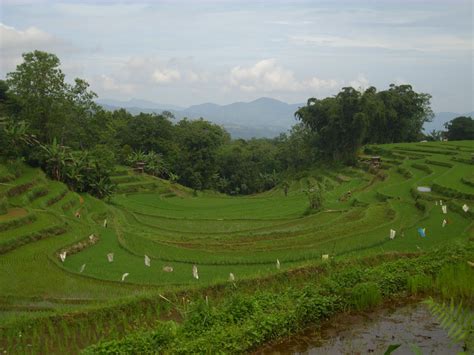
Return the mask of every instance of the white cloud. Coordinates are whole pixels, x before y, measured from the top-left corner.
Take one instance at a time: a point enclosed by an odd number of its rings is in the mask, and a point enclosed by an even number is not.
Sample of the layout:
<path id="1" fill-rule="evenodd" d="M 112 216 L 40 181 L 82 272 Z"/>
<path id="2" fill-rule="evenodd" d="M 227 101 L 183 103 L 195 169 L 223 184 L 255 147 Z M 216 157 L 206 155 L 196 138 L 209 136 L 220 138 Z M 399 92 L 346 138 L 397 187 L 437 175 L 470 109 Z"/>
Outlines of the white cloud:
<path id="1" fill-rule="evenodd" d="M 363 91 L 369 87 L 369 81 L 363 74 L 359 74 L 355 80 L 350 81 L 350 86 L 357 90 Z"/>
<path id="2" fill-rule="evenodd" d="M 132 84 L 123 82 L 112 77 L 105 75 L 101 75 L 94 79 L 94 84 L 100 88 L 100 91 L 110 92 L 123 95 L 127 95 L 132 93 L 136 90 L 136 86 Z"/>
<path id="3" fill-rule="evenodd" d="M 22 62 L 22 53 L 38 49 L 46 51 L 55 52 L 60 49 L 70 48 L 70 45 L 49 33 L 35 27 L 29 27 L 24 30 L 20 30 L 10 26 L 0 23 L 0 74 L 4 74 L 15 69 L 16 66 Z"/>
<path id="4" fill-rule="evenodd" d="M 292 71 L 279 65 L 275 59 L 264 59 L 251 66 L 237 66 L 231 69 L 229 77 L 230 85 L 238 88 L 244 91 L 261 91 L 265 92 L 282 91 L 304 91 L 309 89 L 318 91 L 335 88 L 339 83 L 333 79 L 328 80 L 312 77 L 306 80 L 301 80 L 297 79 Z"/>
<path id="5" fill-rule="evenodd" d="M 163 69 L 157 69 L 152 73 L 152 77 L 155 82 L 159 84 L 164 84 L 172 82 L 181 79 L 181 74 L 178 70 L 174 69 L 165 68 Z"/>
<path id="6" fill-rule="evenodd" d="M 429 35 L 405 36 L 401 34 L 399 36 L 395 35 L 377 35 L 371 34 L 370 36 L 360 35 L 353 37 L 348 37 L 333 35 L 316 35 L 295 35 L 289 37 L 290 41 L 296 44 L 306 45 L 311 44 L 324 47 L 345 48 L 368 48 L 392 50 L 433 52 L 451 50 L 472 50 L 472 40 L 468 38 L 464 38 L 451 35 Z"/>

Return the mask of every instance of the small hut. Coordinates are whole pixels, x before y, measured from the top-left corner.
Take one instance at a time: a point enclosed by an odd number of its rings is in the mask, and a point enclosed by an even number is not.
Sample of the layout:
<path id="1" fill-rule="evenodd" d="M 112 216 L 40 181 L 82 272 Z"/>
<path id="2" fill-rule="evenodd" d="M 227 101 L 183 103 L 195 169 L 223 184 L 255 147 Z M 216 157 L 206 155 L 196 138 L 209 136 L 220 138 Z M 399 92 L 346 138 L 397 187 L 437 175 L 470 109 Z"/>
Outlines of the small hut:
<path id="1" fill-rule="evenodd" d="M 134 170 L 136 171 L 134 172 L 140 173 L 144 173 L 145 162 L 136 162 Z"/>
<path id="2" fill-rule="evenodd" d="M 370 163 L 371 167 L 375 168 L 379 168 L 381 165 L 381 157 L 379 156 L 372 156 L 370 159 Z"/>

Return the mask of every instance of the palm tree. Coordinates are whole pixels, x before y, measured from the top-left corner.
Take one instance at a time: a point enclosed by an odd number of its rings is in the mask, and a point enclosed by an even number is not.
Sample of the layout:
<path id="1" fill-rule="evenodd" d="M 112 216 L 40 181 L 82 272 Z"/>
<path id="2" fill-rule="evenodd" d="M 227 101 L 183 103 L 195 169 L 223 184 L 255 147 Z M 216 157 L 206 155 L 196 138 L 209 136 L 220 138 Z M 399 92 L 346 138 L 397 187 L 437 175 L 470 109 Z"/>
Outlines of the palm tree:
<path id="1" fill-rule="evenodd" d="M 64 175 L 65 175 L 67 184 L 75 191 L 85 191 L 85 186 L 86 170 L 89 164 L 89 156 L 88 152 L 74 152 L 73 154 L 69 154 L 68 158 L 67 158 Z"/>
<path id="2" fill-rule="evenodd" d="M 166 169 L 164 161 L 162 155 L 153 151 L 150 151 L 149 153 L 145 155 L 145 171 L 150 174 L 154 176 L 160 176 L 167 171 L 166 170 Z"/>

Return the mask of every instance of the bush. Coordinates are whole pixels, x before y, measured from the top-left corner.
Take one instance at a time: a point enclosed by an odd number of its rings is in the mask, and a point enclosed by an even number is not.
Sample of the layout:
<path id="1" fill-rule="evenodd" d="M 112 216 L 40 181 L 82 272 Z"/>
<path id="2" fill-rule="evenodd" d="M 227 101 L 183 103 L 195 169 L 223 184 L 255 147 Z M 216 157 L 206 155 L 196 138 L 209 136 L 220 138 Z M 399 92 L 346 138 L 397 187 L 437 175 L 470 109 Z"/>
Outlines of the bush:
<path id="1" fill-rule="evenodd" d="M 432 191 L 437 192 L 445 196 L 460 199 L 474 200 L 474 194 L 469 193 L 465 192 L 461 192 L 455 189 L 440 185 L 436 183 L 433 183 L 432 187 Z"/>

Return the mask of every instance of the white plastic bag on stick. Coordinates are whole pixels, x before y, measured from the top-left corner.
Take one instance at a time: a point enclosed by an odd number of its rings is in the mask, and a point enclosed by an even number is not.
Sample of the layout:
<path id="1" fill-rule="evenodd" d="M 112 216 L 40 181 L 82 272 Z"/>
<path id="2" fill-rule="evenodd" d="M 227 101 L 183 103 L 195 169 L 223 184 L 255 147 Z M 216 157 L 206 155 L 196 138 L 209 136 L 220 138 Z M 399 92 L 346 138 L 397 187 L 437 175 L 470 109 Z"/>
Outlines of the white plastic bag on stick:
<path id="1" fill-rule="evenodd" d="M 390 239 L 394 239 L 396 235 L 396 231 L 392 229 L 390 229 Z"/>
<path id="2" fill-rule="evenodd" d="M 64 262 L 66 258 L 67 254 L 67 252 L 65 251 L 59 254 L 59 256 L 61 261 Z"/>
<path id="3" fill-rule="evenodd" d="M 151 266 L 151 262 L 150 258 L 146 255 L 144 257 L 144 262 L 147 267 L 150 267 Z"/>
<path id="4" fill-rule="evenodd" d="M 447 214 L 447 207 L 448 206 L 444 205 L 443 204 L 442 209 L 443 214 Z"/>
<path id="5" fill-rule="evenodd" d="M 198 270 L 197 266 L 195 265 L 193 265 L 192 272 L 193 276 L 195 279 L 199 279 Z"/>
<path id="6" fill-rule="evenodd" d="M 114 258 L 114 253 L 108 253 L 107 256 L 107 258 L 109 262 L 113 262 Z"/>

